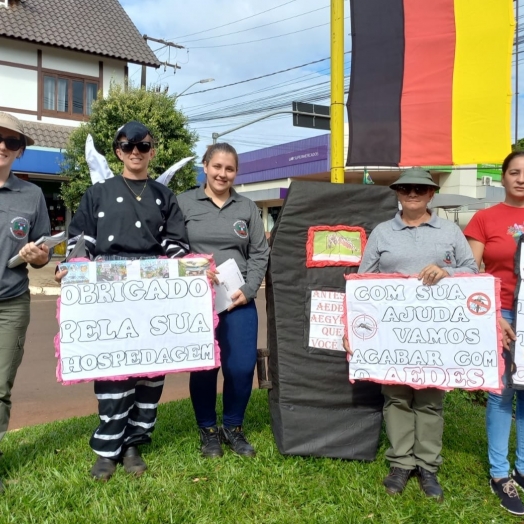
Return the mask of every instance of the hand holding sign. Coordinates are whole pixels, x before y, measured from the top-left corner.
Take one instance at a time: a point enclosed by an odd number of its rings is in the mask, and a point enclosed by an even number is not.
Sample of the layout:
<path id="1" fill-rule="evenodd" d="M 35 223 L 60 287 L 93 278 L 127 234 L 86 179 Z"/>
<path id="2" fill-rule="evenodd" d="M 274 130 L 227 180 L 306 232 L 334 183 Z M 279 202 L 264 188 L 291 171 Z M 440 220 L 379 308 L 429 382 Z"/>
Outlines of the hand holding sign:
<path id="1" fill-rule="evenodd" d="M 518 340 L 510 324 L 502 317 L 498 320 L 502 331 L 502 340 L 503 346 L 506 350 L 510 350 L 510 342 Z"/>
<path id="2" fill-rule="evenodd" d="M 343 347 L 345 350 L 349 355 L 353 355 L 353 352 L 350 347 L 348 339 L 345 335 L 342 340 L 343 342 Z"/>
<path id="3" fill-rule="evenodd" d="M 448 272 L 434 264 L 430 264 L 421 270 L 417 278 L 422 281 L 424 285 L 434 285 L 444 278 L 449 276 Z"/>

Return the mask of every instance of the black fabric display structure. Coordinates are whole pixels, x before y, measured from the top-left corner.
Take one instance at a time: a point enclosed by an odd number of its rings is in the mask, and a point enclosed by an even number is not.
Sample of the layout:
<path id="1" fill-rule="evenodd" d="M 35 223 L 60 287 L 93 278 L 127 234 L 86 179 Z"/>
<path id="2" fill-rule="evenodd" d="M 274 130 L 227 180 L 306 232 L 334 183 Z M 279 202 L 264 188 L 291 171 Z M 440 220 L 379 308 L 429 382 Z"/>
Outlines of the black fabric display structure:
<path id="1" fill-rule="evenodd" d="M 348 459 L 371 460 L 375 458 L 381 428 L 383 399 L 379 384 L 363 381 L 349 384 L 346 352 L 309 347 L 309 327 L 311 290 L 346 292 L 344 274 L 357 271 L 358 267 L 340 267 L 306 268 L 306 245 L 309 226 L 361 226 L 368 235 L 378 223 L 393 218 L 398 208 L 395 193 L 387 187 L 295 181 L 290 186 L 287 197 L 271 235 L 271 250 L 266 286 L 269 363 L 269 373 L 272 384 L 269 396 L 272 429 L 280 453 L 292 455 L 308 455 Z"/>

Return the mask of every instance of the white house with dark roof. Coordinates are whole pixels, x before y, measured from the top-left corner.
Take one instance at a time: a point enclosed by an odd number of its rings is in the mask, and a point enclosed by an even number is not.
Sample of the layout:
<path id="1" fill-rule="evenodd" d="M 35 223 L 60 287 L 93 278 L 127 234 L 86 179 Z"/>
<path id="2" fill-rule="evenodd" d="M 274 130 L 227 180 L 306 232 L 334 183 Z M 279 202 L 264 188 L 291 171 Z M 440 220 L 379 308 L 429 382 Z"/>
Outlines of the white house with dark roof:
<path id="1" fill-rule="evenodd" d="M 157 68 L 160 63 L 120 4 L 118 0 L 7 0 L 0 1 L 0 111 L 7 111 L 23 121 L 29 135 L 35 139 L 35 143 L 13 167 L 16 174 L 37 184 L 43 189 L 52 221 L 53 231 L 65 229 L 66 216 L 64 207 L 58 196 L 61 179 L 57 174 L 62 157 L 61 151 L 72 129 L 89 119 L 92 103 L 98 96 L 107 94 L 111 82 L 123 83 L 127 82 L 128 64 L 132 63 Z"/>

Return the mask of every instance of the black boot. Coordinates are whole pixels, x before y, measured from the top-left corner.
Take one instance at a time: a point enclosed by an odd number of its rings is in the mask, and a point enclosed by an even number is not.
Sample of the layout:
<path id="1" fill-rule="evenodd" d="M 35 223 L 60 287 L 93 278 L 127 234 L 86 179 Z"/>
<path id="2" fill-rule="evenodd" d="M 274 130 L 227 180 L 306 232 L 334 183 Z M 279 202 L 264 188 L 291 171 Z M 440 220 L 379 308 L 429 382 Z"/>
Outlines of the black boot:
<path id="1" fill-rule="evenodd" d="M 223 452 L 222 447 L 220 442 L 219 433 L 217 426 L 213 426 L 206 428 L 199 428 L 200 435 L 201 449 L 202 455 L 207 458 L 214 458 L 223 456 Z"/>
<path id="2" fill-rule="evenodd" d="M 244 434 L 241 426 L 221 426 L 220 431 L 220 435 L 221 441 L 227 444 L 233 451 L 239 455 L 249 457 L 254 457 L 256 454 L 255 450 L 247 440 Z"/>
<path id="3" fill-rule="evenodd" d="M 426 496 L 434 498 L 438 500 L 439 502 L 443 500 L 443 491 L 438 481 L 436 474 L 418 466 L 418 472 L 420 488 L 424 492 Z"/>
<path id="4" fill-rule="evenodd" d="M 124 470 L 128 473 L 137 476 L 141 476 L 147 469 L 147 465 L 142 458 L 138 449 L 136 446 L 129 446 L 124 452 L 122 458 Z"/>
<path id="5" fill-rule="evenodd" d="M 413 470 L 398 468 L 400 467 L 391 467 L 387 476 L 383 479 L 383 484 L 386 488 L 386 492 L 391 495 L 401 494 L 404 490 L 411 475 Z"/>
<path id="6" fill-rule="evenodd" d="M 116 470 L 117 462 L 116 460 L 98 456 L 96 461 L 91 470 L 91 476 L 95 478 L 96 480 L 105 481 L 109 480 Z"/>

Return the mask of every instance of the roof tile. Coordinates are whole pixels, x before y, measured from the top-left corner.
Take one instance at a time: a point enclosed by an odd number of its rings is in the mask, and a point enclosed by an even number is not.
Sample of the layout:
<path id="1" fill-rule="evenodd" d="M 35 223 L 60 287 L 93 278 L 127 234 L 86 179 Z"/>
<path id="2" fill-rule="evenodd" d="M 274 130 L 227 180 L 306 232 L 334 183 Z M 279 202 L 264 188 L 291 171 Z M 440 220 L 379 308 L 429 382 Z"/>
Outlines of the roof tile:
<path id="1" fill-rule="evenodd" d="M 158 67 L 160 62 L 145 41 L 121 5 L 118 0 L 10 0 L 8 8 L 0 7 L 0 36 L 8 37 L 120 59 L 139 64 Z"/>
<path id="2" fill-rule="evenodd" d="M 62 149 L 66 148 L 67 141 L 71 133 L 76 128 L 74 127 L 65 126 L 27 121 L 23 121 L 24 132 L 35 140 L 35 146 Z"/>

